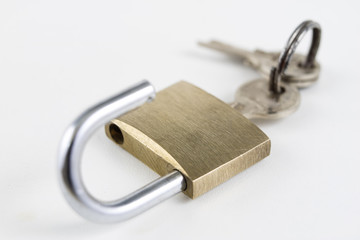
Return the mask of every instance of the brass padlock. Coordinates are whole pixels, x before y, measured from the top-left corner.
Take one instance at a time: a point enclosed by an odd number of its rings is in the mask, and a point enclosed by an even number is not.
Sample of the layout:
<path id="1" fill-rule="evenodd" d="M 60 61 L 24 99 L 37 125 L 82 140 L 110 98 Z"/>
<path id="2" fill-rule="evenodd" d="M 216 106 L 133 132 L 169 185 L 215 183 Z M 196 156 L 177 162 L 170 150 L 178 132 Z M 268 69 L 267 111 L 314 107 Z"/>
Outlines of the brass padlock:
<path id="1" fill-rule="evenodd" d="M 174 170 L 180 171 L 186 180 L 186 186 L 185 194 L 192 198 L 198 197 L 264 158 L 270 154 L 270 140 L 259 128 L 227 104 L 189 83 L 183 81 L 173 85 L 158 93 L 155 100 L 144 105 L 112 121 L 106 125 L 107 136 L 163 177 Z"/>
<path id="2" fill-rule="evenodd" d="M 270 152 L 270 140 L 261 130 L 237 111 L 221 101 L 200 89 L 186 82 L 180 82 L 158 93 L 155 101 L 155 91 L 152 85 L 147 81 L 143 81 L 90 108 L 84 112 L 68 127 L 61 141 L 59 155 L 59 172 L 61 187 L 68 203 L 81 215 L 90 220 L 98 222 L 114 222 L 128 219 L 154 206 L 160 202 L 182 191 L 190 197 L 195 198 L 208 191 L 267 156 Z M 138 190 L 116 201 L 107 202 L 97 199 L 88 192 L 81 176 L 81 159 L 82 153 L 88 139 L 96 130 L 106 123 L 106 134 L 125 149 L 141 160 L 162 176 L 158 179 Z"/>

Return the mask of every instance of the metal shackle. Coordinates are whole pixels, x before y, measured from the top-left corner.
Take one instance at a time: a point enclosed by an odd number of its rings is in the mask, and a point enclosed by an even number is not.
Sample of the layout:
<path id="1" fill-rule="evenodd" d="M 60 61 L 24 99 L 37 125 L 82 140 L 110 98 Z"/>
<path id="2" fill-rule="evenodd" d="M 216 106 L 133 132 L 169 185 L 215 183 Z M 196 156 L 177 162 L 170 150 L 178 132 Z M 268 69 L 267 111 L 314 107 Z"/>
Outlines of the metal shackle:
<path id="1" fill-rule="evenodd" d="M 61 142 L 58 160 L 58 169 L 61 187 L 67 201 L 76 212 L 85 218 L 95 222 L 116 222 L 128 219 L 150 208 L 168 198 L 186 189 L 186 184 L 185 179 L 180 172 L 175 170 L 167 175 L 159 178 L 140 189 L 118 200 L 110 202 L 104 202 L 97 199 L 88 193 L 84 185 L 80 169 L 82 153 L 87 141 L 98 128 L 104 125 L 114 118 L 124 114 L 133 109 L 155 98 L 155 89 L 148 81 L 144 80 L 112 97 L 90 108 L 83 113 L 67 128 Z"/>

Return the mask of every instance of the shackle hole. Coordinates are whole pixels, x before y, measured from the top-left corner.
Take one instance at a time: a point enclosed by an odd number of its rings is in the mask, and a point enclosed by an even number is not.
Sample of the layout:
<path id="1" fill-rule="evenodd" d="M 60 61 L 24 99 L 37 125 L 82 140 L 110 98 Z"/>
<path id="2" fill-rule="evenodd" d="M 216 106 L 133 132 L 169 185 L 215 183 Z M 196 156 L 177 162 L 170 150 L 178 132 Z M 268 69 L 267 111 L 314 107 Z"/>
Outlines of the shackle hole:
<path id="1" fill-rule="evenodd" d="M 121 130 L 118 126 L 114 124 L 110 124 L 109 129 L 110 134 L 113 140 L 118 144 L 123 144 L 124 140 L 123 134 Z"/>

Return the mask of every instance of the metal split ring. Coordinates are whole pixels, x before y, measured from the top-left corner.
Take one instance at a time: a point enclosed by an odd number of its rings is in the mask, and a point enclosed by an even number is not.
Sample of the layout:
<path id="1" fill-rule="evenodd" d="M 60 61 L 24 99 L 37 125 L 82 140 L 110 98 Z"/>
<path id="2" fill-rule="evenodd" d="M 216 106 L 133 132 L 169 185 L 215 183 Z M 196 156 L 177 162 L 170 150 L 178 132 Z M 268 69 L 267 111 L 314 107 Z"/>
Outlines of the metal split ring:
<path id="1" fill-rule="evenodd" d="M 298 45 L 308 30 L 312 29 L 313 30 L 311 46 L 307 55 L 305 62 L 301 63 L 300 67 L 309 69 L 314 66 L 315 58 L 320 44 L 321 34 L 321 28 L 319 24 L 315 22 L 309 20 L 302 23 L 296 28 L 290 37 L 284 49 L 280 55 L 277 67 L 273 67 L 270 74 L 270 89 L 273 93 L 278 94 L 282 93 L 281 84 L 283 77 L 293 55 Z"/>

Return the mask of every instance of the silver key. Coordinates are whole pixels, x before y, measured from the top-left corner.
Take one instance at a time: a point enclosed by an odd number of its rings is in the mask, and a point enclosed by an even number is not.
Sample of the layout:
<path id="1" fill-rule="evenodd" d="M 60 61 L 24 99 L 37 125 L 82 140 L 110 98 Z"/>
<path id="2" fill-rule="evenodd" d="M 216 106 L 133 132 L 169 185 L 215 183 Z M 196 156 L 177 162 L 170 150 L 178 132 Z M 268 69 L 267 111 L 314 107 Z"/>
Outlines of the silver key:
<path id="1" fill-rule="evenodd" d="M 245 116 L 249 118 L 256 118 L 275 119 L 287 116 L 296 111 L 300 103 L 299 85 L 295 84 L 288 84 L 286 76 L 290 76 L 284 72 L 292 69 L 287 67 L 294 52 L 303 35 L 309 28 L 320 27 L 317 23 L 310 21 L 306 21 L 299 26 L 291 37 L 283 52 L 278 56 L 279 60 L 277 67 L 271 67 L 268 77 L 249 82 L 240 87 L 236 93 L 235 102 L 230 105 L 239 111 Z M 313 35 L 318 37 L 313 37 L 313 42 L 305 62 L 303 65 L 312 66 L 314 61 L 320 38 L 314 31 Z M 261 65 L 261 61 L 257 62 L 251 59 L 263 59 L 257 56 L 261 53 L 248 53 L 244 51 L 250 57 L 246 59 L 247 63 L 252 65 L 255 68 Z M 270 56 L 266 52 L 264 55 Z M 313 45 L 315 41 L 317 44 Z"/>
<path id="2" fill-rule="evenodd" d="M 288 65 L 284 68 L 287 68 L 287 73 L 283 77 L 284 82 L 294 85 L 299 88 L 307 87 L 313 84 L 319 78 L 320 68 L 320 64 L 314 60 L 320 43 L 321 31 L 319 24 L 311 21 L 305 21 L 296 29 L 290 37 L 286 45 L 285 49 L 290 50 Z M 212 41 L 208 42 L 199 42 L 199 45 L 222 52 L 240 59 L 246 65 L 260 72 L 262 76 L 267 77 L 270 75 L 271 69 L 277 65 L 281 56 L 285 52 L 268 52 L 261 50 L 250 51 L 217 41 Z M 313 36 L 310 50 L 307 56 L 300 54 L 294 54 L 296 47 L 303 36 L 309 29 L 313 29 Z"/>
<path id="3" fill-rule="evenodd" d="M 269 88 L 269 80 L 264 78 L 253 81 L 247 83 L 241 86 L 237 91 L 235 97 L 235 102 L 231 104 L 231 106 L 242 113 L 246 117 L 249 119 L 277 119 L 285 117 L 291 114 L 297 110 L 300 104 L 300 97 L 299 90 L 294 86 L 287 84 L 282 87 L 282 93 L 280 94 L 273 93 Z"/>

